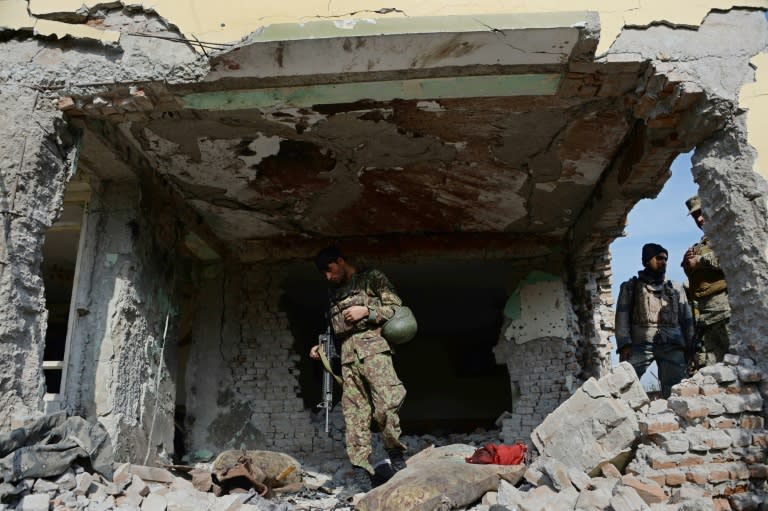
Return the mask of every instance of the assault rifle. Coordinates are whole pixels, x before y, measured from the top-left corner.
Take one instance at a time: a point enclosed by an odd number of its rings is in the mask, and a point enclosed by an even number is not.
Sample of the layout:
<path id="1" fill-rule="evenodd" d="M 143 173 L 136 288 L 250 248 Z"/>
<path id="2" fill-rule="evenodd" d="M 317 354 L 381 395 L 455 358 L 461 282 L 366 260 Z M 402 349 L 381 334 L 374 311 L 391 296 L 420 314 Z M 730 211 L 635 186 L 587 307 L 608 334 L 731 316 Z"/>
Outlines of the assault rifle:
<path id="1" fill-rule="evenodd" d="M 333 373 L 331 363 L 332 359 L 337 356 L 334 341 L 333 335 L 329 326 L 326 331 L 318 336 L 319 346 L 319 353 L 324 369 L 322 385 L 322 400 L 317 407 L 325 409 L 325 432 L 329 434 L 329 416 L 333 403 L 333 382 L 331 378 L 334 378 L 341 383 L 340 378 Z"/>

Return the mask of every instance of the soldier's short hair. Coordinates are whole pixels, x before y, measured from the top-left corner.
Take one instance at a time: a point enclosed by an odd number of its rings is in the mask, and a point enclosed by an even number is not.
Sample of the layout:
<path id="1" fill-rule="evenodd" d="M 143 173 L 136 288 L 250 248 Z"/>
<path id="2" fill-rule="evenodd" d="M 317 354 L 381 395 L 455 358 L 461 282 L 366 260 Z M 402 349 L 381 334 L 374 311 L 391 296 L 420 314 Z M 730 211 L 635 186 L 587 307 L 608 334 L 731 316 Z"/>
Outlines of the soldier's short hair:
<path id="1" fill-rule="evenodd" d="M 336 262 L 340 258 L 344 258 L 344 256 L 337 246 L 328 246 L 319 251 L 315 256 L 314 261 L 319 271 L 325 271 L 330 263 Z"/>

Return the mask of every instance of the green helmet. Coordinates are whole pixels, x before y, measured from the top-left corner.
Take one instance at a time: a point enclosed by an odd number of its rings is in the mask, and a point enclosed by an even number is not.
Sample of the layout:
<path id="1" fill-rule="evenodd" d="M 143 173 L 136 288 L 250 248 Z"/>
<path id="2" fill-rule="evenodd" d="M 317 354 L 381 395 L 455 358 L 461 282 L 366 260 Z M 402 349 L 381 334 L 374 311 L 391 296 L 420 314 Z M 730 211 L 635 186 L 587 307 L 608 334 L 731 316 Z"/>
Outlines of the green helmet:
<path id="1" fill-rule="evenodd" d="M 393 317 L 388 320 L 384 325 L 382 329 L 382 334 L 387 341 L 393 344 L 403 344 L 408 342 L 415 336 L 417 329 L 417 322 L 410 308 L 405 306 L 400 306 L 396 311 Z"/>

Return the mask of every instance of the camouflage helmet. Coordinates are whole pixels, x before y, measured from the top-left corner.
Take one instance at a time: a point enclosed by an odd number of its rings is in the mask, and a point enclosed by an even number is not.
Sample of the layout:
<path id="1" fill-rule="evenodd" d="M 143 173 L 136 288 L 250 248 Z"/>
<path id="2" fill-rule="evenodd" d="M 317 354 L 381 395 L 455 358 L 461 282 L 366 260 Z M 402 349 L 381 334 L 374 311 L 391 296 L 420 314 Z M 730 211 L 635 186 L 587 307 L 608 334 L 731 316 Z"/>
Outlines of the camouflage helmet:
<path id="1" fill-rule="evenodd" d="M 694 213 L 693 212 L 701 210 L 701 201 L 698 195 L 694 195 L 684 202 L 686 205 L 690 214 Z"/>
<path id="2" fill-rule="evenodd" d="M 410 308 L 405 306 L 400 306 L 395 312 L 394 316 L 385 323 L 382 329 L 382 334 L 387 341 L 393 344 L 403 344 L 409 341 L 415 336 L 417 329 L 417 323 L 414 315 Z"/>

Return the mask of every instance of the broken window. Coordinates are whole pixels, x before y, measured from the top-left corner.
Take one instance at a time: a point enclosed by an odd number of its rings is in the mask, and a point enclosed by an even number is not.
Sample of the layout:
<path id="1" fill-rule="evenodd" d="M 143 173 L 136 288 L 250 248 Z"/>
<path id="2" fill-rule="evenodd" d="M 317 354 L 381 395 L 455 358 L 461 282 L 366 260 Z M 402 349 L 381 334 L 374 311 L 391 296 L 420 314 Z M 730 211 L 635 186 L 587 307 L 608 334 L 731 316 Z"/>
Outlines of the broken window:
<path id="1" fill-rule="evenodd" d="M 46 307 L 48 311 L 48 318 L 45 339 L 43 367 L 47 402 L 58 402 L 63 391 L 66 374 L 68 344 L 71 328 L 72 303 L 74 302 L 75 286 L 82 233 L 87 209 L 88 194 L 87 185 L 80 183 L 71 183 L 66 192 L 61 216 L 47 231 L 43 251 L 42 273 L 45 287 Z"/>

